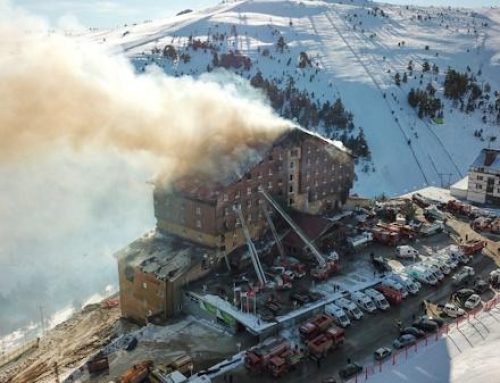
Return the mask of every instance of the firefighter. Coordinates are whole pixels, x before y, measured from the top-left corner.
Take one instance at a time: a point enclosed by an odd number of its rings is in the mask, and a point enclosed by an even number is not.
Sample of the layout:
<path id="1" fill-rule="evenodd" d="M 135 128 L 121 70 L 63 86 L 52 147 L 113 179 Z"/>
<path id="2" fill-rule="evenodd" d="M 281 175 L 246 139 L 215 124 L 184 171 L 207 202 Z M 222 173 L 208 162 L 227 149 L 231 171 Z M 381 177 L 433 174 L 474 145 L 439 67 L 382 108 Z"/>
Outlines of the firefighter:
<path id="1" fill-rule="evenodd" d="M 396 323 L 396 325 L 398 329 L 399 332 L 401 332 L 403 328 L 403 325 L 401 320 L 399 318 Z"/>

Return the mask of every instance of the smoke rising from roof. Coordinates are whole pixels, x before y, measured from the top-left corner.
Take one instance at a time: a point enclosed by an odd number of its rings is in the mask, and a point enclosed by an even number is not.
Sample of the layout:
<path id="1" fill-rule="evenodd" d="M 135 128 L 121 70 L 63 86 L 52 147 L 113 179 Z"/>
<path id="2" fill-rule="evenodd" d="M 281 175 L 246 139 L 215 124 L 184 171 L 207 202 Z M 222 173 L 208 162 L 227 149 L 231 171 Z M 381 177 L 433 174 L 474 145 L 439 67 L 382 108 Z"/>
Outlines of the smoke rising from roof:
<path id="1" fill-rule="evenodd" d="M 202 79 L 168 77 L 155 67 L 144 75 L 137 75 L 126 57 L 108 54 L 96 46 L 65 37 L 60 33 L 48 33 L 35 28 L 24 20 L 4 19 L 0 28 L 0 96 L 3 104 L 0 110 L 0 161 L 10 161 L 22 156 L 38 155 L 50 149 L 54 142 L 64 141 L 76 148 L 88 145 L 112 147 L 129 152 L 148 152 L 164 164 L 170 173 L 183 175 L 193 170 L 215 170 L 221 165 L 220 158 L 238 158 L 243 149 L 264 144 L 277 136 L 287 124 L 258 99 L 239 96 L 235 88 Z"/>
<path id="2" fill-rule="evenodd" d="M 0 304 L 5 310 L 0 310 L 0 335 L 37 318 L 40 303 L 47 311 L 60 309 L 64 305 L 84 298 L 116 281 L 116 266 L 111 254 L 153 225 L 151 190 L 143 181 L 160 172 L 164 181 L 196 171 L 217 174 L 221 165 L 227 171 L 244 155 L 278 136 L 289 124 L 273 114 L 271 108 L 263 104 L 258 93 L 241 95 L 237 86 L 214 81 L 207 77 L 196 80 L 189 78 L 168 78 L 157 68 L 139 76 L 124 56 L 108 54 L 100 47 L 49 30 L 45 22 L 4 6 L 0 0 L 0 176 L 0 194 L 3 201 L 0 205 Z"/>

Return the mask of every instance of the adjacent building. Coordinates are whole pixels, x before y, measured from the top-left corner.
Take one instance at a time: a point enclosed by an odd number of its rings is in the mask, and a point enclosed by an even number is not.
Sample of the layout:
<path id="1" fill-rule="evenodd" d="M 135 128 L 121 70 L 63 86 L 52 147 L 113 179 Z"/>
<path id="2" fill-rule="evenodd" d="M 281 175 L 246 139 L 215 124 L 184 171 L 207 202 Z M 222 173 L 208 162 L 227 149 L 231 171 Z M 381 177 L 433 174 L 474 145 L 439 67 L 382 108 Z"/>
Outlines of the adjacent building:
<path id="1" fill-rule="evenodd" d="M 500 205 L 500 150 L 492 149 L 483 149 L 470 167 L 468 176 L 467 199 L 472 202 L 483 204 L 487 203 L 488 204 Z"/>

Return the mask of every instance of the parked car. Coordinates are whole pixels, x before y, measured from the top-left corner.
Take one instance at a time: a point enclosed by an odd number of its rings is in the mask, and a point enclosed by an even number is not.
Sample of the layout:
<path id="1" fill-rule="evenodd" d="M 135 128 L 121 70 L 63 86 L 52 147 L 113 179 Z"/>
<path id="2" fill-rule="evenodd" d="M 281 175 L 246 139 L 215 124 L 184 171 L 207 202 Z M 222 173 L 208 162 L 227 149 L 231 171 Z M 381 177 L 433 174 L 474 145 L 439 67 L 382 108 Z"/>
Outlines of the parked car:
<path id="1" fill-rule="evenodd" d="M 412 335 L 416 338 L 418 339 L 423 337 L 425 336 L 425 332 L 422 330 L 412 326 L 411 326 L 404 328 L 400 333 L 400 335 L 404 335 L 407 334 Z"/>
<path id="2" fill-rule="evenodd" d="M 134 350 L 137 346 L 138 342 L 137 338 L 134 336 L 127 336 L 124 341 L 124 347 L 123 347 L 126 351 L 130 351 Z"/>
<path id="3" fill-rule="evenodd" d="M 460 304 L 464 304 L 467 299 L 472 295 L 475 294 L 475 291 L 471 289 L 464 288 L 457 291 L 453 294 L 452 293 L 452 297 L 456 299 Z"/>
<path id="4" fill-rule="evenodd" d="M 392 349 L 388 347 L 381 347 L 374 352 L 374 356 L 375 360 L 380 361 L 385 359 L 391 355 L 392 353 Z"/>
<path id="5" fill-rule="evenodd" d="M 411 246 L 407 245 L 401 245 L 396 247 L 396 256 L 399 258 L 408 258 L 414 260 L 418 257 L 418 251 Z"/>
<path id="6" fill-rule="evenodd" d="M 443 326 L 445 323 L 445 322 L 442 318 L 434 316 L 424 315 L 418 319 L 429 320 L 437 324 L 439 328 Z"/>
<path id="7" fill-rule="evenodd" d="M 465 311 L 456 305 L 452 303 L 447 303 L 443 306 L 442 310 L 446 315 L 450 317 L 455 318 L 465 315 L 466 313 Z"/>
<path id="8" fill-rule="evenodd" d="M 422 330 L 426 332 L 436 332 L 440 326 L 435 322 L 426 318 L 421 318 L 413 323 L 412 326 Z"/>
<path id="9" fill-rule="evenodd" d="M 410 346 L 416 343 L 416 337 L 412 335 L 408 334 L 404 334 L 406 335 L 402 335 L 395 340 L 394 340 L 393 344 L 394 348 L 399 349 Z"/>
<path id="10" fill-rule="evenodd" d="M 465 301 L 464 306 L 467 309 L 473 309 L 480 305 L 481 303 L 481 298 L 480 296 L 476 294 L 471 294 L 468 299 Z"/>
<path id="11" fill-rule="evenodd" d="M 466 284 L 472 279 L 475 274 L 474 269 L 471 267 L 467 266 L 463 266 L 461 270 L 452 276 L 452 283 L 457 286 L 461 285 Z"/>
<path id="12" fill-rule="evenodd" d="M 478 294 L 481 294 L 489 290 L 489 285 L 487 282 L 480 278 L 479 278 L 475 280 L 473 286 L 474 291 Z"/>
<path id="13" fill-rule="evenodd" d="M 351 363 L 342 368 L 339 372 L 339 376 L 343 379 L 349 379 L 354 376 L 358 374 L 363 370 L 362 366 L 356 363 Z"/>

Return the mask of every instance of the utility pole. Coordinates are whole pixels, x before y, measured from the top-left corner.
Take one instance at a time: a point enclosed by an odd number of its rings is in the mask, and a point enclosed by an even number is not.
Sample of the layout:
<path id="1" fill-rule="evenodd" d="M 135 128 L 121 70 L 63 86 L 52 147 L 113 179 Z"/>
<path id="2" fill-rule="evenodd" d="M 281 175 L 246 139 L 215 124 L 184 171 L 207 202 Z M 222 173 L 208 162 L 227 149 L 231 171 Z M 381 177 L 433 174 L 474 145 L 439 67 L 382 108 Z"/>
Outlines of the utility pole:
<path id="1" fill-rule="evenodd" d="M 57 362 L 54 362 L 54 369 L 55 379 L 55 383 L 60 383 L 59 377 L 58 366 Z"/>
<path id="2" fill-rule="evenodd" d="M 42 335 L 46 334 L 45 333 L 45 325 L 43 311 L 43 306 L 41 305 L 39 305 L 40 316 L 41 320 L 42 331 Z"/>
<path id="3" fill-rule="evenodd" d="M 439 177 L 440 175 L 441 186 L 442 188 L 450 186 L 451 182 L 451 176 L 454 174 L 450 173 L 438 173 Z M 448 176 L 448 182 L 445 184 L 443 176 Z"/>

